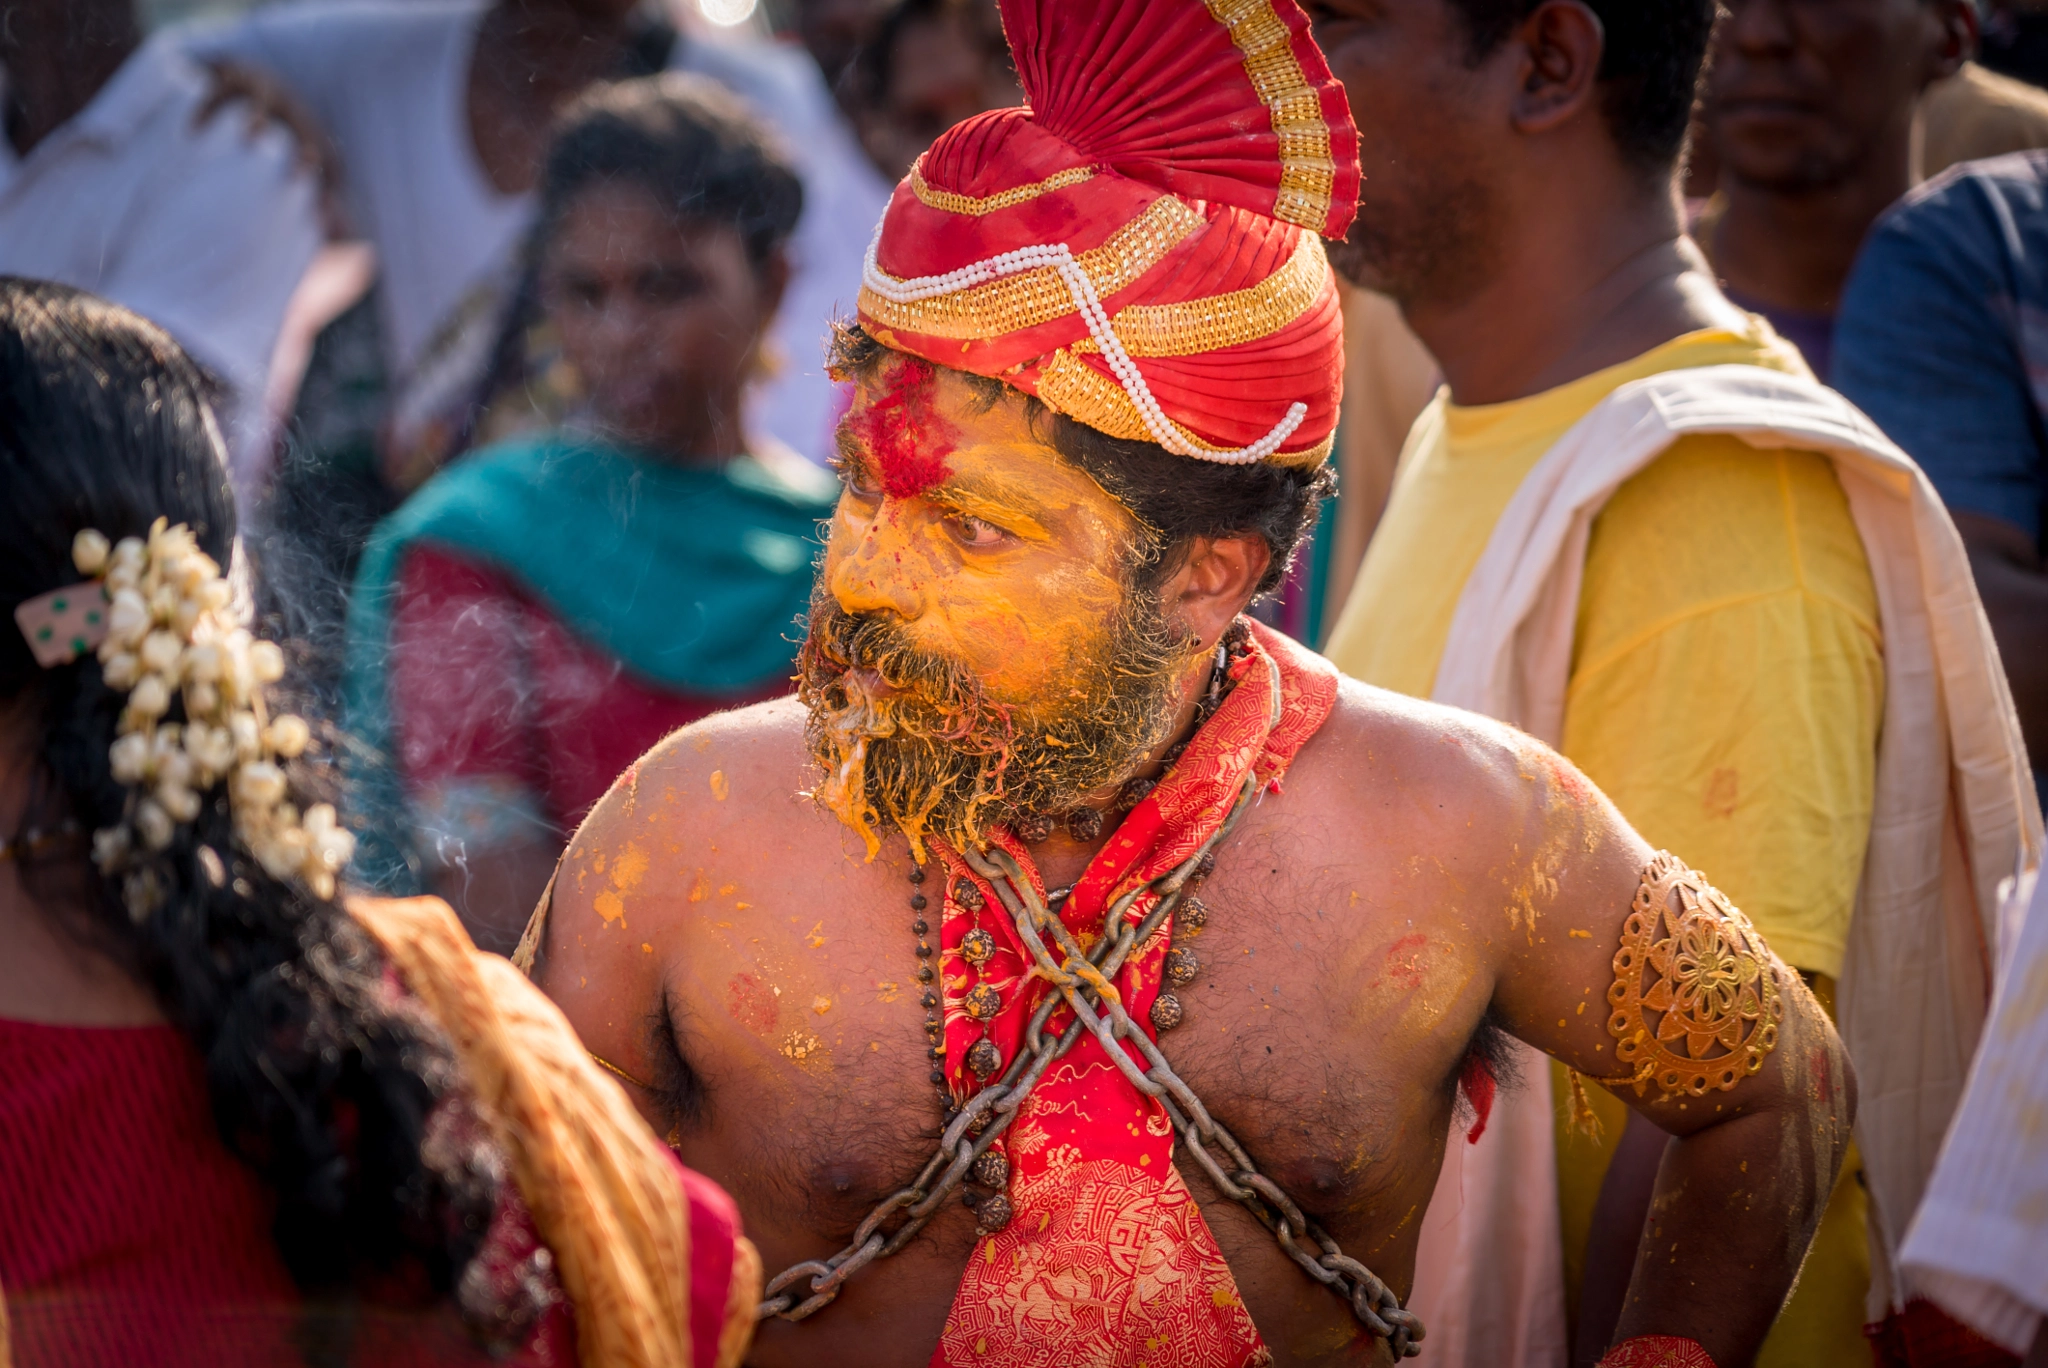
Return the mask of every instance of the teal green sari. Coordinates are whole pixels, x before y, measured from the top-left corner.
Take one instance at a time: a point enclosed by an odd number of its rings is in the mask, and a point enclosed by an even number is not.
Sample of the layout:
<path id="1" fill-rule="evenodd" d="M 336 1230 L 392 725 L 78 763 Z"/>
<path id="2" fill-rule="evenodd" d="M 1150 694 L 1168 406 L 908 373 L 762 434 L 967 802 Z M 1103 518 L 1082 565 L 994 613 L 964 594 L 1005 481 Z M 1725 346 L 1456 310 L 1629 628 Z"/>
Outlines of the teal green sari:
<path id="1" fill-rule="evenodd" d="M 829 516 L 839 488 L 830 473 L 793 462 L 774 468 L 747 456 L 714 468 L 673 465 L 576 434 L 550 433 L 489 447 L 441 471 L 374 531 L 362 559 L 350 605 L 344 702 L 352 752 L 348 766 L 361 847 L 354 877 L 386 890 L 417 885 L 396 775 L 390 763 L 391 726 L 385 689 L 392 609 L 404 555 L 416 544 L 431 544 L 510 576 L 576 633 L 646 680 L 681 693 L 745 695 L 788 673 L 809 603 L 820 520 Z"/>

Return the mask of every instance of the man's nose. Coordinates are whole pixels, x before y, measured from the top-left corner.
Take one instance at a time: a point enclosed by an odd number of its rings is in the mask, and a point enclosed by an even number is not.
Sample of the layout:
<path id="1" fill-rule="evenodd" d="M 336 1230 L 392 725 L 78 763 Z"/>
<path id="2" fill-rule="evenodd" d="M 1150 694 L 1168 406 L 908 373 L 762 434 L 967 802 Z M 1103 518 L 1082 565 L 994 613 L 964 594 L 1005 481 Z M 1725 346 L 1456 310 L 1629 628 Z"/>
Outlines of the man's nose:
<path id="1" fill-rule="evenodd" d="M 1794 19 L 1786 0 L 1735 0 L 1728 6 L 1729 12 L 1723 19 L 1717 41 L 1723 51 L 1740 51 L 1748 53 L 1783 52 L 1795 46 Z"/>
<path id="2" fill-rule="evenodd" d="M 887 612 L 906 622 L 915 620 L 922 611 L 924 596 L 917 576 L 925 557 L 914 554 L 898 503 L 885 498 L 879 511 L 859 532 L 856 543 L 833 563 L 827 583 L 840 607 L 848 613 Z"/>

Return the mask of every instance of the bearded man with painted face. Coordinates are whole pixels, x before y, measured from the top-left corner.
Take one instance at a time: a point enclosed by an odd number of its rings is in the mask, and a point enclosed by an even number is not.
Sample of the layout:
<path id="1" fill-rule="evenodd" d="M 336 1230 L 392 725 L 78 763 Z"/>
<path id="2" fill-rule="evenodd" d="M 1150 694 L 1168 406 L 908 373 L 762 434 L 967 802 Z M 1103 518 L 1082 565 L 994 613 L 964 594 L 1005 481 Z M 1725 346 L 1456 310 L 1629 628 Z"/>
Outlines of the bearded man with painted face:
<path id="1" fill-rule="evenodd" d="M 679 731 L 623 775 L 578 833 L 520 949 L 538 979 L 677 1152 L 732 1191 L 772 1273 L 753 1363 L 1070 1365 L 1382 1362 L 1415 1350 L 1422 1329 L 1401 1305 L 1444 1150 L 1485 1127 L 1506 1032 L 1611 1085 L 1676 1138 L 1662 1172 L 1655 1251 L 1636 1278 L 1614 1363 L 1746 1363 L 1789 1287 L 1847 1141 L 1855 1087 L 1831 1027 L 1802 985 L 1704 878 L 1646 845 L 1569 763 L 1509 728 L 1344 681 L 1327 662 L 1241 614 L 1280 578 L 1326 487 L 1341 364 L 1338 307 L 1319 235 L 1343 236 L 1358 196 L 1357 130 L 1293 0 L 1005 0 L 1004 20 L 1030 106 L 979 115 L 941 137 L 894 193 L 834 362 L 854 392 L 840 435 L 844 492 L 830 524 L 795 698 L 724 714 Z"/>

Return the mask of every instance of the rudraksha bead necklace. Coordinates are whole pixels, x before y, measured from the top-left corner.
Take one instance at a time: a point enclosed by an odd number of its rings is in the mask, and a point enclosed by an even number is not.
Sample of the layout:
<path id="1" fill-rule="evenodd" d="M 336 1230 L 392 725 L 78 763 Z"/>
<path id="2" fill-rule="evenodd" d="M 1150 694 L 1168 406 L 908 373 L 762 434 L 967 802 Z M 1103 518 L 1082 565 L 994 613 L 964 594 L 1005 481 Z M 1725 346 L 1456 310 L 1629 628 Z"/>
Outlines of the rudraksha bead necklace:
<path id="1" fill-rule="evenodd" d="M 926 881 L 926 867 L 914 861 L 907 877 L 912 886 L 909 902 L 913 915 L 912 930 L 916 937 L 917 979 L 921 986 L 920 1001 L 926 1012 L 925 1028 L 931 1065 L 930 1080 L 940 1099 L 942 1111 L 951 1109 L 951 1097 L 944 1070 L 945 1045 L 941 990 L 934 964 L 934 950 L 929 937 L 930 925 L 926 916 L 929 900 L 921 887 Z"/>
<path id="2" fill-rule="evenodd" d="M 923 890 L 928 867 L 914 860 L 908 875 L 921 993 L 933 1085 L 948 1124 L 958 1110 L 946 1075 L 945 981 L 930 937 L 929 898 Z M 1240 622 L 1229 629 L 1218 643 L 1208 688 L 1185 735 L 1162 755 L 1162 767 L 1169 770 L 1212 717 L 1231 688 L 1229 671 L 1236 657 L 1248 648 L 1247 631 Z M 1005 1194 L 1010 1166 L 1003 1152 L 992 1148 L 974 1165 L 972 1186 L 992 1192 L 962 1191 L 963 1201 L 976 1210 L 979 1235 L 992 1234 L 1007 1225 L 1013 1211 Z M 975 984 L 961 998 L 962 1011 L 981 1028 L 981 1036 L 969 1047 L 963 1064 L 978 1080 L 985 1081 L 1002 1067 L 1001 1051 L 989 1033 L 1004 1004 L 1000 990 L 986 981 Z M 941 896 L 941 920 L 948 901 L 974 918 L 975 925 L 960 939 L 959 956 L 979 978 L 999 947 L 995 936 L 979 924 L 987 899 L 972 879 L 961 876 Z M 1186 988 L 1202 968 L 1199 957 L 1191 947 L 1173 946 L 1165 953 L 1165 980 L 1149 1014 L 1157 1031 L 1170 1031 L 1183 1021 L 1186 1009 L 1170 988 Z M 1056 820 L 1078 841 L 1098 839 L 1106 820 L 1103 810 L 1083 805 L 1067 810 Z M 1028 846 L 1051 837 L 1056 819 L 1044 814 L 1028 814 L 1011 821 L 1011 832 Z M 1134 778 L 1121 786 L 1113 807 L 1120 819 L 1157 788 L 1154 779 Z M 1207 922 L 1207 908 L 1190 891 L 1175 914 L 1177 925 L 1196 935 Z M 1055 912 L 1073 891 L 1071 886 L 1049 891 L 1046 905 Z M 1191 881 L 1200 881 L 1214 869 L 1214 854 L 1205 854 Z"/>

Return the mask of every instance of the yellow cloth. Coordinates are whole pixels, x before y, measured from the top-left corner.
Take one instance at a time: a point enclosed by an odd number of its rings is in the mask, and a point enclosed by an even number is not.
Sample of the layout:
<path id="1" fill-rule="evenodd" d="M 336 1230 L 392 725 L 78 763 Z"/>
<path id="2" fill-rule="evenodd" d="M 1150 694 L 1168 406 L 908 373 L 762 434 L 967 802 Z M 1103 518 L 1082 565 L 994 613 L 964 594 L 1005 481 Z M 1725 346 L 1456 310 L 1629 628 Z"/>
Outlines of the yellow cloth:
<path id="1" fill-rule="evenodd" d="M 1594 523 L 1588 551 L 1561 749 L 1604 789 L 1646 838 L 1703 870 L 1753 918 L 1775 950 L 1797 966 L 1837 974 L 1872 811 L 1883 674 L 1875 598 L 1861 543 L 1829 461 L 1820 454 L 1758 450 L 1730 436 L 1686 437 L 1619 490 Z M 1430 695 L 1455 605 L 1503 509 L 1528 472 L 1566 430 L 1619 384 L 1669 369 L 1737 362 L 1802 372 L 1796 351 L 1756 319 L 1748 335 L 1710 329 L 1674 340 L 1636 359 L 1530 398 L 1490 406 L 1456 407 L 1442 393 L 1418 420 L 1403 455 L 1393 496 L 1328 646 L 1329 657 L 1354 678 L 1419 697 Z"/>
<path id="2" fill-rule="evenodd" d="M 351 898 L 347 909 L 378 940 L 405 983 L 445 1031 L 501 1147 L 576 1314 L 578 1357 L 585 1368 L 691 1368 L 689 1202 L 672 1161 L 616 1083 L 597 1070 L 563 1015 L 506 959 L 477 951 L 447 905 L 435 898 L 398 899 Z M 761 1279 L 760 1259 L 743 1236 L 737 1242 L 716 1368 L 737 1364 L 750 1342 Z"/>
<path id="3" fill-rule="evenodd" d="M 1821 454 L 1759 450 L 1729 436 L 1685 437 L 1621 488 L 1593 524 L 1582 586 L 1561 747 L 1615 802 L 1651 844 L 1677 852 L 1732 896 L 1784 958 L 1809 971 L 1839 973 L 1873 807 L 1884 672 L 1875 594 L 1859 537 L 1830 461 Z M 1622 383 L 1670 370 L 1735 362 L 1805 374 L 1798 351 L 1755 318 L 1747 331 L 1707 330 L 1680 337 L 1632 360 L 1522 401 L 1457 407 L 1442 393 L 1417 421 L 1402 456 L 1391 499 L 1328 646 L 1329 657 L 1354 678 L 1419 697 L 1429 697 L 1456 604 L 1506 505 L 1525 476 L 1567 429 Z M 1863 1362 L 1860 1307 L 1867 1278 L 1861 1188 L 1844 1180 L 1803 1274 L 1800 1288 L 1758 1362 Z M 1570 1308 L 1574 1313 L 1591 1209 L 1622 1121 L 1622 1107 L 1594 1089 L 1606 1132 L 1598 1147 L 1559 1131 L 1560 1201 Z"/>

